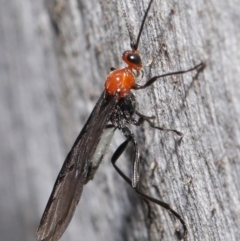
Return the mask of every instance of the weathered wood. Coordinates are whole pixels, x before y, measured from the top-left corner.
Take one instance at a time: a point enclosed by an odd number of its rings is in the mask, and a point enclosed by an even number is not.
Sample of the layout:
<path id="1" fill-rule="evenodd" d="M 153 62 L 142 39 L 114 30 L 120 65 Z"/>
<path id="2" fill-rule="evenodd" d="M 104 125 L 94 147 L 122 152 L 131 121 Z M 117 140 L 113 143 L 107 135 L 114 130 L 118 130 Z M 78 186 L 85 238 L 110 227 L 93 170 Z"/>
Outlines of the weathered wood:
<path id="1" fill-rule="evenodd" d="M 126 15 L 132 34 L 137 35 L 143 14 L 147 6 L 148 0 L 130 1 L 57 0 L 40 1 L 10 0 L 4 3 L 0 9 L 0 116 L 1 139 L 0 144 L 1 161 L 0 180 L 1 201 L 0 206 L 0 228 L 1 240 L 36 240 L 35 232 L 59 170 L 66 155 L 96 102 L 103 89 L 104 82 L 110 68 L 123 66 L 121 59 L 122 52 L 129 48 L 129 38 L 124 15 Z M 139 107 L 143 114 L 156 116 L 156 124 L 169 128 L 173 128 L 185 133 L 182 142 L 178 145 L 179 137 L 172 133 L 153 130 L 146 124 L 139 128 L 134 128 L 141 152 L 141 184 L 146 193 L 170 203 L 175 210 L 182 214 L 187 224 L 189 234 L 186 240 L 240 240 L 240 212 L 239 197 L 240 145 L 240 54 L 238 46 L 240 41 L 240 7 L 237 1 L 161 1 L 155 0 L 140 41 L 139 51 L 142 53 L 145 73 L 142 82 L 154 75 L 191 67 L 203 60 L 207 65 L 206 69 L 195 78 L 195 72 L 179 76 L 165 78 L 146 90 L 136 91 Z M 93 181 L 85 187 L 76 213 L 69 227 L 61 240 L 73 241 L 78 240 L 136 240 L 140 241 L 177 240 L 174 233 L 176 226 L 182 227 L 167 211 L 151 203 L 150 219 L 147 207 L 117 174 L 111 166 L 110 158 L 120 141 L 121 135 L 117 134 L 109 154 L 100 167 Z M 130 176 L 130 150 L 119 162 Z"/>

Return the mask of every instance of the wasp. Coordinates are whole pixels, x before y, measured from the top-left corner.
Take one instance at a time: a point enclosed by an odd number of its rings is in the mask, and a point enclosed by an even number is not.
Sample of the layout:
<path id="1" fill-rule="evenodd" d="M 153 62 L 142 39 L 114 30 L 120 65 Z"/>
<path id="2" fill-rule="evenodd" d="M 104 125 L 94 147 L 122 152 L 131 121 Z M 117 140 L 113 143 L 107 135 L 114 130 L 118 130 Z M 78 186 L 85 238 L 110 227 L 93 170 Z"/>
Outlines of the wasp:
<path id="1" fill-rule="evenodd" d="M 122 59 L 125 63 L 126 67 L 119 69 L 112 68 L 106 79 L 104 89 L 93 110 L 73 145 L 64 162 L 56 181 L 39 225 L 37 232 L 37 239 L 47 241 L 58 241 L 68 226 L 74 214 L 77 205 L 79 201 L 85 184 L 92 180 L 109 146 L 115 132 L 118 128 L 123 134 L 126 139 L 116 150 L 111 159 L 113 166 L 118 173 L 143 199 L 157 204 L 168 210 L 171 213 L 181 222 L 184 231 L 183 236 L 187 233 L 186 225 L 181 215 L 171 208 L 169 204 L 144 194 L 139 188 L 139 170 L 140 164 L 138 144 L 133 133 L 128 126 L 133 125 L 140 125 L 144 122 L 148 122 L 152 128 L 163 130 L 163 128 L 155 126 L 150 117 L 145 116 L 136 110 L 136 99 L 132 90 L 140 90 L 148 87 L 161 78 L 168 76 L 183 74 L 195 70 L 199 71 L 204 68 L 204 63 L 200 63 L 194 67 L 187 70 L 172 72 L 152 77 L 142 85 L 137 84 L 136 79 L 142 72 L 142 62 L 138 47 L 140 39 L 147 16 L 153 1 L 154 0 L 150 0 L 142 21 L 136 42 L 131 41 L 130 45 L 131 49 L 123 52 Z M 118 159 L 127 147 L 129 143 L 132 143 L 134 148 L 132 164 L 132 179 L 128 178 L 119 168 L 116 164 Z M 179 131 L 173 130 L 176 134 L 181 135 Z"/>

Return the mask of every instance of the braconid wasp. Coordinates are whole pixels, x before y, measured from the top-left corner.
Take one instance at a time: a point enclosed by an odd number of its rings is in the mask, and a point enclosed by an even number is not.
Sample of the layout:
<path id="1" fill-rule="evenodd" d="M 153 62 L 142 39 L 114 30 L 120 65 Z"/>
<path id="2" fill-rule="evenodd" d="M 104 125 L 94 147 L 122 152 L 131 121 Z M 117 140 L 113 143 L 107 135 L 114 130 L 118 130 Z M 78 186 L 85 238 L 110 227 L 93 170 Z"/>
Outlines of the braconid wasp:
<path id="1" fill-rule="evenodd" d="M 137 142 L 132 132 L 129 128 L 129 125 L 140 125 L 145 121 L 153 128 L 161 130 L 173 131 L 180 136 L 180 132 L 155 126 L 150 117 L 145 116 L 136 110 L 136 100 L 132 90 L 136 90 L 145 89 L 159 79 L 167 76 L 183 74 L 194 70 L 201 71 L 205 65 L 201 63 L 187 70 L 172 72 L 152 77 L 142 85 L 136 84 L 136 78 L 143 76 L 141 56 L 138 51 L 138 47 L 140 39 L 148 13 L 154 0 L 150 0 L 142 21 L 136 42 L 133 41 L 130 35 L 131 43 L 131 50 L 124 51 L 122 57 L 127 66 L 121 69 L 116 69 L 112 68 L 105 82 L 105 88 L 87 121 L 67 156 L 53 188 L 52 192 L 44 212 L 37 231 L 37 239 L 47 241 L 54 241 L 59 240 L 69 224 L 72 218 L 82 193 L 83 187 L 88 181 L 92 179 L 108 148 L 116 128 L 120 130 L 126 139 L 117 149 L 113 155 L 111 161 L 118 174 L 144 199 L 161 206 L 166 209 L 176 217 L 181 223 L 183 227 L 180 237 L 186 236 L 187 230 L 186 225 L 181 215 L 172 209 L 169 204 L 144 194 L 138 187 L 139 181 L 139 152 Z M 122 172 L 116 164 L 117 160 L 125 150 L 131 141 L 134 147 L 132 178 L 130 179 Z"/>

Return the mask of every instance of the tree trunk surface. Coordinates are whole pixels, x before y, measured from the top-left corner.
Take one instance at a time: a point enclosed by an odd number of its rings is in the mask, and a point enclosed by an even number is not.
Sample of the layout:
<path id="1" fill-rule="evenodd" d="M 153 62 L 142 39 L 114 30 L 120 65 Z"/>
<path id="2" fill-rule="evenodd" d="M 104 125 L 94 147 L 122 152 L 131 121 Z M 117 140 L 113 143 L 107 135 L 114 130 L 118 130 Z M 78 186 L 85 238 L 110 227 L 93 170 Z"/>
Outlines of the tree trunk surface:
<path id="1" fill-rule="evenodd" d="M 239 49 L 240 37 L 240 4 L 236 1 L 215 0 L 205 1 L 190 0 L 176 1 L 154 0 L 140 40 L 139 51 L 142 56 L 144 75 L 138 82 L 143 83 L 152 76 L 174 71 L 188 69 L 204 60 L 206 67 L 200 74 L 195 71 L 181 75 L 163 78 L 145 90 L 135 91 L 139 111 L 146 115 L 156 117 L 154 121 L 157 126 L 177 130 L 183 133 L 182 141 L 175 133 L 150 128 L 148 124 L 132 128 L 138 141 L 141 159 L 141 172 L 140 181 L 141 189 L 147 194 L 170 204 L 184 218 L 188 230 L 187 241 L 229 241 L 240 240 L 240 120 L 240 53 Z M 36 240 L 36 230 L 58 173 L 67 154 L 103 90 L 106 77 L 112 67 L 118 68 L 124 66 L 121 58 L 122 52 L 130 48 L 129 30 L 132 37 L 136 39 L 148 0 L 124 1 L 69 0 L 27 1 L 8 0 L 2 2 L 0 10 L 0 126 L 1 131 L 0 148 L 1 158 L 0 181 L 0 236 L 3 241 Z M 110 149 L 93 180 L 84 187 L 83 194 L 71 223 L 61 239 L 63 241 L 101 240 L 122 241 L 167 241 L 178 240 L 174 231 L 183 227 L 169 212 L 155 204 L 148 206 L 115 171 L 110 162 L 111 156 L 124 138 L 117 131 Z M 131 177 L 131 148 L 118 160 L 121 168 Z"/>

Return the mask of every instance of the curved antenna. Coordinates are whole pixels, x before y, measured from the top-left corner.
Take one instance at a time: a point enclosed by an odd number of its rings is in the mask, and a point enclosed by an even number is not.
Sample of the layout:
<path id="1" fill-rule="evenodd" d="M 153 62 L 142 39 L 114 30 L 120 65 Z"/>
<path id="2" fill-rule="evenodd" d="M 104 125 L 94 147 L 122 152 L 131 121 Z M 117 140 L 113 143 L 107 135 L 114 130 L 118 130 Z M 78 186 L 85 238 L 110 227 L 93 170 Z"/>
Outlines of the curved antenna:
<path id="1" fill-rule="evenodd" d="M 149 5 L 148 3 L 148 7 L 144 15 L 141 25 L 138 35 L 136 43 L 133 43 L 131 38 L 130 36 L 131 43 L 131 47 L 133 50 L 137 50 L 138 48 L 140 38 L 145 22 L 149 11 L 152 3 L 153 1 L 154 0 L 150 0 Z"/>

